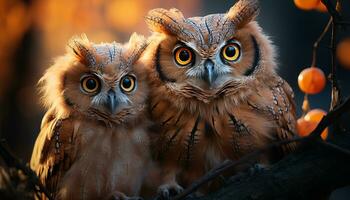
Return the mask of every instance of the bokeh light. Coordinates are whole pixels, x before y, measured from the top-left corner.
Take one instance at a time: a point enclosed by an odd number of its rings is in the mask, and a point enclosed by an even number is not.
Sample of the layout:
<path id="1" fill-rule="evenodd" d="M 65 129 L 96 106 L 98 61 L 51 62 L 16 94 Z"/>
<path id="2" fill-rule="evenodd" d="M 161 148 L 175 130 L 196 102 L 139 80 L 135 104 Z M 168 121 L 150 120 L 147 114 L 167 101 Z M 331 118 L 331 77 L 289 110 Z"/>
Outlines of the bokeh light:
<path id="1" fill-rule="evenodd" d="M 17 152 L 21 157 L 28 159 L 37 133 L 40 126 L 40 121 L 44 112 L 40 104 L 36 84 L 46 68 L 50 66 L 55 58 L 65 53 L 66 45 L 71 37 L 85 33 L 92 42 L 123 42 L 127 41 L 131 33 L 136 32 L 148 36 L 150 34 L 144 21 L 144 17 L 150 9 L 161 7 L 167 8 L 176 7 L 182 10 L 185 16 L 192 16 L 200 14 L 201 4 L 200 0 L 187 1 L 183 0 L 152 0 L 148 1 L 138 0 L 51 0 L 0 0 L 0 95 L 0 101 L 2 105 L 0 112 L 0 130 L 2 138 L 6 138 L 11 146 L 20 147 Z"/>
<path id="2" fill-rule="evenodd" d="M 347 69 L 350 69 L 350 36 L 349 38 L 343 39 L 338 45 L 336 51 L 337 53 L 337 57 L 341 65 Z"/>

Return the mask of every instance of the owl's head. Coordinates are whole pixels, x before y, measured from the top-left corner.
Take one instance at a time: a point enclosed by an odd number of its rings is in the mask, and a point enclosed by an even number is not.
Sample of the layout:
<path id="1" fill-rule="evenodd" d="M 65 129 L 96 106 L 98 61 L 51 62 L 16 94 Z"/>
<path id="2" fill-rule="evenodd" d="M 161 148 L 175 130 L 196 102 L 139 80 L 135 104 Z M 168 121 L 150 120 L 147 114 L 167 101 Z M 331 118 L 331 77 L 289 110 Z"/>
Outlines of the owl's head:
<path id="1" fill-rule="evenodd" d="M 70 114 L 75 113 L 81 114 L 104 121 L 120 123 L 128 119 L 135 117 L 143 109 L 147 91 L 142 74 L 137 72 L 137 67 L 142 67 L 138 60 L 146 46 L 146 41 L 144 37 L 133 34 L 128 43 L 124 44 L 115 43 L 109 43 L 95 44 L 89 41 L 85 36 L 73 38 L 68 45 L 66 55 L 56 60 L 55 64 L 49 68 L 40 81 L 42 88 L 44 105 L 53 110 L 61 117 L 65 117 Z"/>
<path id="2" fill-rule="evenodd" d="M 266 36 L 262 32 L 258 24 L 254 20 L 259 11 L 258 0 L 239 0 L 226 14 L 214 14 L 201 17 L 185 18 L 179 10 L 175 9 L 166 10 L 164 9 L 155 9 L 150 11 L 146 17 L 146 21 L 149 27 L 154 33 L 155 49 L 154 59 L 156 72 L 163 83 L 167 84 L 171 90 L 182 91 L 187 88 L 191 88 L 212 95 L 216 94 L 229 85 L 236 88 L 257 78 L 274 73 L 275 66 L 273 48 Z"/>

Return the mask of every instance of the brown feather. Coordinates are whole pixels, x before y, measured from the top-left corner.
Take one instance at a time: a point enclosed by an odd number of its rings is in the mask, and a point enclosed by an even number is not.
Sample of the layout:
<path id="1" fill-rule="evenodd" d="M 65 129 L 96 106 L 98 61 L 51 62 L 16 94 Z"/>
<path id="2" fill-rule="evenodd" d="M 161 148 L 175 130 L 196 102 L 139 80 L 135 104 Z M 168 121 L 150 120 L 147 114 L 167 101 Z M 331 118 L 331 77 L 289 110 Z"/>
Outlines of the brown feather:
<path id="1" fill-rule="evenodd" d="M 227 159 L 236 160 L 247 154 L 272 142 L 292 138 L 295 134 L 295 126 L 296 122 L 294 102 L 291 88 L 276 72 L 276 67 L 274 47 L 254 19 L 258 13 L 258 5 L 256 0 L 239 0 L 230 10 L 227 14 L 216 14 L 199 17 L 186 18 L 177 10 L 156 9 L 149 12 L 146 18 L 146 22 L 154 33 L 150 39 L 151 43 L 142 59 L 146 63 L 149 83 L 151 87 L 149 105 L 150 118 L 157 123 L 152 128 L 151 141 L 153 154 L 159 165 L 162 172 L 161 186 L 173 187 L 178 183 L 185 188 L 209 170 Z M 201 70 L 208 59 L 214 63 L 214 70 L 228 68 L 228 72 L 222 73 L 211 86 L 201 77 L 203 73 L 192 75 L 193 70 Z M 239 41 L 242 55 L 238 61 L 224 63 L 220 55 L 223 47 L 231 40 Z M 185 66 L 178 66 L 174 60 L 174 51 L 179 46 L 184 46 L 194 53 L 195 60 L 192 64 Z M 295 148 L 295 143 L 276 150 L 253 161 L 265 164 L 272 162 Z M 248 166 L 240 166 L 236 170 L 244 169 Z"/>
<path id="2" fill-rule="evenodd" d="M 244 26 L 251 21 L 258 15 L 259 11 L 259 9 L 258 0 L 239 0 L 233 7 L 232 6 L 228 12 L 227 11 L 226 17 L 231 20 L 235 25 L 238 29 Z"/>
<path id="3" fill-rule="evenodd" d="M 55 64 L 48 69 L 40 81 L 43 102 L 48 110 L 42 121 L 41 130 L 34 147 L 31 162 L 31 167 L 37 174 L 42 182 L 52 193 L 55 199 L 104 199 L 112 197 L 112 195 L 127 196 L 139 195 L 145 174 L 150 163 L 149 140 L 145 130 L 149 123 L 146 117 L 146 101 L 148 90 L 145 80 L 145 76 L 141 70 L 145 67 L 138 60 L 147 45 L 145 38 L 134 34 L 127 44 L 112 43 L 94 44 L 85 37 L 72 39 L 66 55 L 56 60 Z M 95 77 L 97 85 L 101 86 L 96 93 L 89 93 L 83 89 L 83 79 L 88 76 Z M 121 90 L 120 84 L 126 75 L 135 77 L 135 89 L 129 92 Z M 111 91 L 115 93 L 118 103 L 116 112 L 111 111 L 107 105 L 109 96 L 108 95 Z"/>

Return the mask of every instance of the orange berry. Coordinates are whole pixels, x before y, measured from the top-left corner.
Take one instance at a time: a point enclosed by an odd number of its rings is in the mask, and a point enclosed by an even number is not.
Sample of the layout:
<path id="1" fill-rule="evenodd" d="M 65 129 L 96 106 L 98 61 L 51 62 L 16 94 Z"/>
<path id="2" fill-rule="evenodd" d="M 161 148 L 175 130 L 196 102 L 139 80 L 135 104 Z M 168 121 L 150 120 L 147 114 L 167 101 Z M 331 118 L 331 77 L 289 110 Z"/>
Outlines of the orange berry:
<path id="1" fill-rule="evenodd" d="M 315 128 L 317 125 L 327 113 L 327 112 L 321 109 L 312 109 L 314 110 L 310 110 L 304 117 L 305 120 L 308 121 L 315 122 L 316 124 Z M 326 139 L 328 135 L 328 128 L 326 128 L 322 133 L 321 135 L 322 139 Z"/>
<path id="2" fill-rule="evenodd" d="M 297 129 L 299 136 L 304 137 L 309 135 L 314 129 L 317 125 L 317 123 L 305 120 L 304 118 L 299 118 L 297 121 Z"/>
<path id="3" fill-rule="evenodd" d="M 318 5 L 320 1 L 321 0 L 294 0 L 294 4 L 300 9 L 305 10 L 310 10 L 315 9 Z"/>
<path id="4" fill-rule="evenodd" d="M 324 88 L 326 84 L 326 78 L 322 70 L 318 68 L 314 67 L 304 69 L 299 75 L 298 78 L 298 84 L 300 89 L 304 92 L 308 94 L 316 94 L 322 91 Z"/>
<path id="5" fill-rule="evenodd" d="M 314 109 L 310 111 L 304 116 L 304 118 L 305 120 L 310 121 L 320 122 L 324 115 L 325 116 L 327 114 L 324 110 L 320 109 Z"/>
<path id="6" fill-rule="evenodd" d="M 338 44 L 336 52 L 338 60 L 339 60 L 340 64 L 344 67 L 348 69 L 350 69 L 350 38 L 347 38 L 343 40 Z"/>
<path id="7" fill-rule="evenodd" d="M 312 121 L 308 121 L 303 118 L 299 118 L 297 121 L 297 129 L 299 136 L 304 137 L 308 136 L 317 126 L 319 122 Z M 326 129 L 321 133 L 321 137 L 324 141 L 327 138 L 328 134 L 328 129 Z"/>

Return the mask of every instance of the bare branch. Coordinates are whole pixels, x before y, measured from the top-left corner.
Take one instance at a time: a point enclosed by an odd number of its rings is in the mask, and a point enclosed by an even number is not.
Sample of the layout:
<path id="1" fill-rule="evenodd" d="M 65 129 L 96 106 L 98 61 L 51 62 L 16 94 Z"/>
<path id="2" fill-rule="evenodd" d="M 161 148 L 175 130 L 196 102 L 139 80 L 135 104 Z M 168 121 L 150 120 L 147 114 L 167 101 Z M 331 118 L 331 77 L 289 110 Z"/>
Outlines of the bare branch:
<path id="1" fill-rule="evenodd" d="M 335 189 L 348 185 L 350 178 L 350 157 L 346 154 L 340 153 L 334 149 L 325 148 L 316 143 L 305 145 L 303 149 L 288 156 L 271 166 L 259 171 L 242 173 L 233 177 L 226 181 L 224 186 L 217 191 L 200 198 L 194 198 L 197 200 L 208 200 L 213 199 L 228 200 L 232 199 L 247 200 L 257 199 L 261 200 L 282 199 L 298 199 L 302 200 L 317 199 L 325 199 Z M 346 149 L 350 149 L 350 133 L 346 133 L 337 136 L 331 143 Z"/>
<path id="2" fill-rule="evenodd" d="M 350 110 L 350 97 L 344 103 L 340 105 L 336 108 L 328 113 L 321 121 L 312 133 L 308 137 L 300 138 L 294 138 L 290 140 L 280 141 L 269 145 L 261 149 L 259 149 L 251 153 L 244 156 L 240 159 L 236 161 L 230 160 L 224 162 L 224 163 L 210 171 L 205 175 L 198 180 L 193 183 L 190 187 L 186 189 L 181 193 L 173 198 L 173 200 L 178 200 L 183 198 L 194 192 L 202 186 L 212 180 L 223 174 L 226 170 L 231 169 L 236 166 L 240 164 L 245 163 L 258 156 L 272 149 L 289 143 L 296 142 L 316 141 L 320 140 L 320 136 L 324 129 L 330 125 L 343 114 Z M 325 144 L 329 147 L 338 150 L 342 149 L 335 145 Z"/>
<path id="3" fill-rule="evenodd" d="M 317 56 L 317 52 L 319 45 L 321 41 L 324 37 L 328 31 L 331 26 L 333 20 L 331 19 L 333 18 L 330 18 L 327 24 L 321 34 L 315 42 L 313 46 L 313 53 L 312 62 L 311 66 L 316 66 L 317 62 L 316 64 Z"/>

